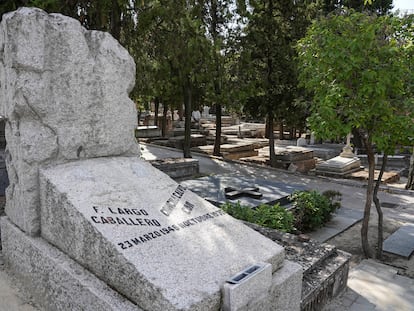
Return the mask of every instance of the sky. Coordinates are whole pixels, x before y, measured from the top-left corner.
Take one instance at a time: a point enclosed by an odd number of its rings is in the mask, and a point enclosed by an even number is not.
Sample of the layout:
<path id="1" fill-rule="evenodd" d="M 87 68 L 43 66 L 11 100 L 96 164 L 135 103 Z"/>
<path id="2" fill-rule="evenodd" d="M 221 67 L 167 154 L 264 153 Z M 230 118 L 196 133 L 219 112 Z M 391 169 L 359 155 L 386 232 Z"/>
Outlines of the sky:
<path id="1" fill-rule="evenodd" d="M 414 9 L 414 0 L 393 0 L 394 10 L 398 9 L 403 10 Z"/>

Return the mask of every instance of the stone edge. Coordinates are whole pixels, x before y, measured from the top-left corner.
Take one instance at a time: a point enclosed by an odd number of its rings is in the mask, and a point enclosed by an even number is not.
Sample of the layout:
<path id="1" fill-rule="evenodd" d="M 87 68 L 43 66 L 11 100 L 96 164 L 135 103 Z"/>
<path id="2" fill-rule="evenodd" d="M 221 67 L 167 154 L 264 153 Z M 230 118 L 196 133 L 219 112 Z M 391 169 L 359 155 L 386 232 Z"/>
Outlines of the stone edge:
<path id="1" fill-rule="evenodd" d="M 9 221 L 8 217 L 1 217 L 0 222 L 1 223 L 3 254 L 6 269 L 11 270 L 16 276 L 21 286 L 32 295 L 35 301 L 44 308 L 51 311 L 68 310 L 99 311 L 103 310 L 114 311 L 141 311 L 143 310 L 110 288 L 104 283 L 60 251 L 39 237 L 29 237 Z"/>
<path id="2" fill-rule="evenodd" d="M 275 309 L 282 311 L 297 311 L 301 310 L 302 281 L 303 274 L 302 270 L 302 266 L 289 260 L 285 260 L 282 267 L 273 274 L 273 278 L 271 287 L 270 292 L 271 302 L 271 306 Z"/>

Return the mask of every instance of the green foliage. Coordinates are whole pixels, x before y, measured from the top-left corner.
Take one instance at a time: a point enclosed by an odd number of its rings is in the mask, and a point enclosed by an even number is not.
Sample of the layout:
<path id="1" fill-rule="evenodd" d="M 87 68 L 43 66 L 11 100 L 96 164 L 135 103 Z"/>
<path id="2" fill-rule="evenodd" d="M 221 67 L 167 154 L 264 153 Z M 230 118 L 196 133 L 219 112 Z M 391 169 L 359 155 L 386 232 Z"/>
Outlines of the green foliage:
<path id="1" fill-rule="evenodd" d="M 288 232 L 292 232 L 293 228 L 294 218 L 292 213 L 285 208 L 280 206 L 281 205 L 277 204 L 271 206 L 263 204 L 256 208 L 255 213 L 256 218 L 255 223 L 262 226 L 277 229 L 281 231 Z"/>
<path id="2" fill-rule="evenodd" d="M 331 219 L 332 214 L 336 209 L 340 207 L 340 202 L 339 200 L 341 195 L 339 192 L 329 191 L 321 194 L 316 191 L 297 191 L 292 194 L 290 198 L 293 202 L 294 207 L 293 211 L 295 218 L 295 225 L 296 229 L 302 232 L 306 232 L 311 231 L 320 227 Z"/>
<path id="3" fill-rule="evenodd" d="M 328 190 L 324 192 L 323 191 L 322 195 L 327 198 L 330 202 L 331 207 L 331 211 L 333 212 L 337 209 L 341 207 L 341 200 L 342 194 L 338 191 L 332 190 Z"/>
<path id="4" fill-rule="evenodd" d="M 292 232 L 296 230 L 303 232 L 308 232 L 320 227 L 331 219 L 333 213 L 340 207 L 341 193 L 339 192 L 330 190 L 321 194 L 315 191 L 297 191 L 292 194 L 290 198 L 293 203 L 293 207 L 292 211 L 286 209 L 278 204 L 272 206 L 263 204 L 255 209 L 240 205 L 240 202 L 235 204 L 228 202 L 220 207 L 230 215 L 238 219 L 286 232 Z"/>
<path id="5" fill-rule="evenodd" d="M 292 232 L 294 228 L 293 227 L 294 218 L 292 213 L 284 208 L 277 204 L 271 206 L 263 204 L 255 209 L 251 209 L 250 207 L 241 206 L 239 202 L 235 204 L 227 202 L 227 203 L 221 206 L 222 209 L 235 218 L 257 224 L 262 226 L 271 228 L 279 230 L 285 232 Z"/>
<path id="6" fill-rule="evenodd" d="M 271 114 L 281 121 L 292 111 L 289 111 L 296 95 L 297 80 L 294 45 L 299 38 L 303 35 L 309 22 L 303 13 L 304 8 L 301 2 L 291 1 L 279 2 L 271 1 L 249 1 L 251 8 L 246 17 L 248 22 L 244 32 L 245 34 L 241 40 L 242 50 L 240 57 L 240 74 L 245 94 L 245 111 L 254 116 L 267 116 Z"/>
<path id="7" fill-rule="evenodd" d="M 408 51 L 412 51 L 413 32 L 406 32 L 410 24 L 395 16 L 384 16 L 378 17 L 352 11 L 346 11 L 339 15 L 331 15 L 314 22 L 303 39 L 298 44 L 297 49 L 299 53 L 300 77 L 301 82 L 314 96 L 311 108 L 311 116 L 308 120 L 311 128 L 321 138 L 330 139 L 343 136 L 355 129 L 371 144 L 375 144 L 378 150 L 393 154 L 397 143 L 407 143 L 408 138 L 414 136 L 413 118 L 414 114 L 412 94 L 409 90 L 409 83 L 412 78 L 412 53 L 410 59 Z"/>
<path id="8" fill-rule="evenodd" d="M 240 205 L 240 202 L 235 203 L 227 202 L 220 207 L 227 213 L 235 218 L 246 221 L 253 222 L 254 214 L 254 210 L 249 207 Z"/>
<path id="9" fill-rule="evenodd" d="M 319 11 L 319 15 L 326 15 L 333 12 L 338 12 L 346 8 L 353 9 L 356 11 L 361 12 L 365 11 L 374 13 L 378 15 L 383 15 L 390 14 L 391 10 L 393 6 L 392 4 L 393 0 L 331 0 L 318 0 L 314 1 L 311 1 L 311 9 Z"/>

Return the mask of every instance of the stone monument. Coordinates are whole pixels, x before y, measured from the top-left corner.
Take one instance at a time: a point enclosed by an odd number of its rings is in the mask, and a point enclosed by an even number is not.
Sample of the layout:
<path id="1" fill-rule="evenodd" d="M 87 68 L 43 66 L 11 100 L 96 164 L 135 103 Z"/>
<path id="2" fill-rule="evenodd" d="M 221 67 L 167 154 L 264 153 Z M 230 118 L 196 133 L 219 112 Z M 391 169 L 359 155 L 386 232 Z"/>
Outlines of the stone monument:
<path id="1" fill-rule="evenodd" d="M 341 177 L 346 176 L 354 172 L 361 170 L 361 162 L 359 158 L 355 155 L 352 149 L 350 141 L 351 139 L 351 134 L 347 134 L 347 141 L 340 155 L 322 162 L 316 165 L 316 171 L 318 174 L 331 176 L 336 177 Z"/>
<path id="2" fill-rule="evenodd" d="M 107 33 L 84 30 L 78 21 L 59 14 L 48 14 L 38 9 L 21 8 L 17 11 L 5 14 L 0 25 L 0 93 L 1 113 L 6 119 L 6 165 L 11 180 L 6 192 L 6 216 L 1 219 L 1 232 L 4 260 L 8 269 L 20 279 L 23 286 L 45 310 L 136 310 L 169 311 L 188 310 L 197 311 L 220 310 L 300 310 L 302 267 L 285 259 L 284 248 L 252 230 L 187 189 L 139 158 L 139 149 L 134 137 L 137 119 L 134 104 L 128 97 L 135 81 L 135 65 L 129 54 Z"/>
<path id="3" fill-rule="evenodd" d="M 347 136 L 347 139 L 346 144 L 343 149 L 341 153 L 340 154 L 341 157 L 348 158 L 355 158 L 356 156 L 353 151 L 353 150 L 351 146 L 351 135 L 350 132 Z"/>

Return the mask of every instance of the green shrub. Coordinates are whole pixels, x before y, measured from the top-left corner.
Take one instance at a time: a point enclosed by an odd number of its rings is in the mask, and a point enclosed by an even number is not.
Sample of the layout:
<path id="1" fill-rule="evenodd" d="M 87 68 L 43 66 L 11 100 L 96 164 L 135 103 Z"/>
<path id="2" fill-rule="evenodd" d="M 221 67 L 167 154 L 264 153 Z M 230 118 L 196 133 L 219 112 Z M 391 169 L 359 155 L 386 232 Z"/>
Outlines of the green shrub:
<path id="1" fill-rule="evenodd" d="M 271 206 L 263 204 L 256 208 L 255 213 L 255 223 L 264 227 L 268 227 L 270 228 L 277 229 L 284 232 L 292 232 L 294 228 L 293 226 L 294 222 L 294 217 L 292 213 L 285 208 L 280 206 L 281 205 L 277 204 Z"/>
<path id="2" fill-rule="evenodd" d="M 286 232 L 292 232 L 294 228 L 293 225 L 294 221 L 294 217 L 292 213 L 279 205 L 280 204 L 276 204 L 272 206 L 264 204 L 261 205 L 255 209 L 249 207 L 241 206 L 239 202 L 235 204 L 227 202 L 220 207 L 230 215 L 238 219 L 254 223 L 262 226 L 280 230 Z"/>
<path id="3" fill-rule="evenodd" d="M 340 207 L 340 201 L 341 193 L 334 191 L 327 191 L 321 194 L 316 191 L 296 191 L 289 197 L 293 203 L 293 211 L 295 218 L 295 225 L 296 229 L 302 232 L 308 232 L 320 227 L 330 220 L 334 211 Z"/>
<path id="4" fill-rule="evenodd" d="M 333 212 L 340 207 L 341 193 L 333 190 L 329 190 L 321 194 L 316 191 L 296 191 L 289 197 L 293 204 L 293 208 L 291 212 L 278 204 L 272 206 L 263 204 L 255 209 L 241 205 L 240 202 L 234 203 L 227 202 L 220 207 L 230 215 L 238 219 L 286 232 L 300 231 L 301 232 L 308 232 L 316 229 L 322 226 L 331 219 Z"/>
<path id="5" fill-rule="evenodd" d="M 252 222 L 254 212 L 250 207 L 242 206 L 238 200 L 238 202 L 234 204 L 234 203 L 227 202 L 220 207 L 227 213 L 235 218 L 246 221 Z"/>

